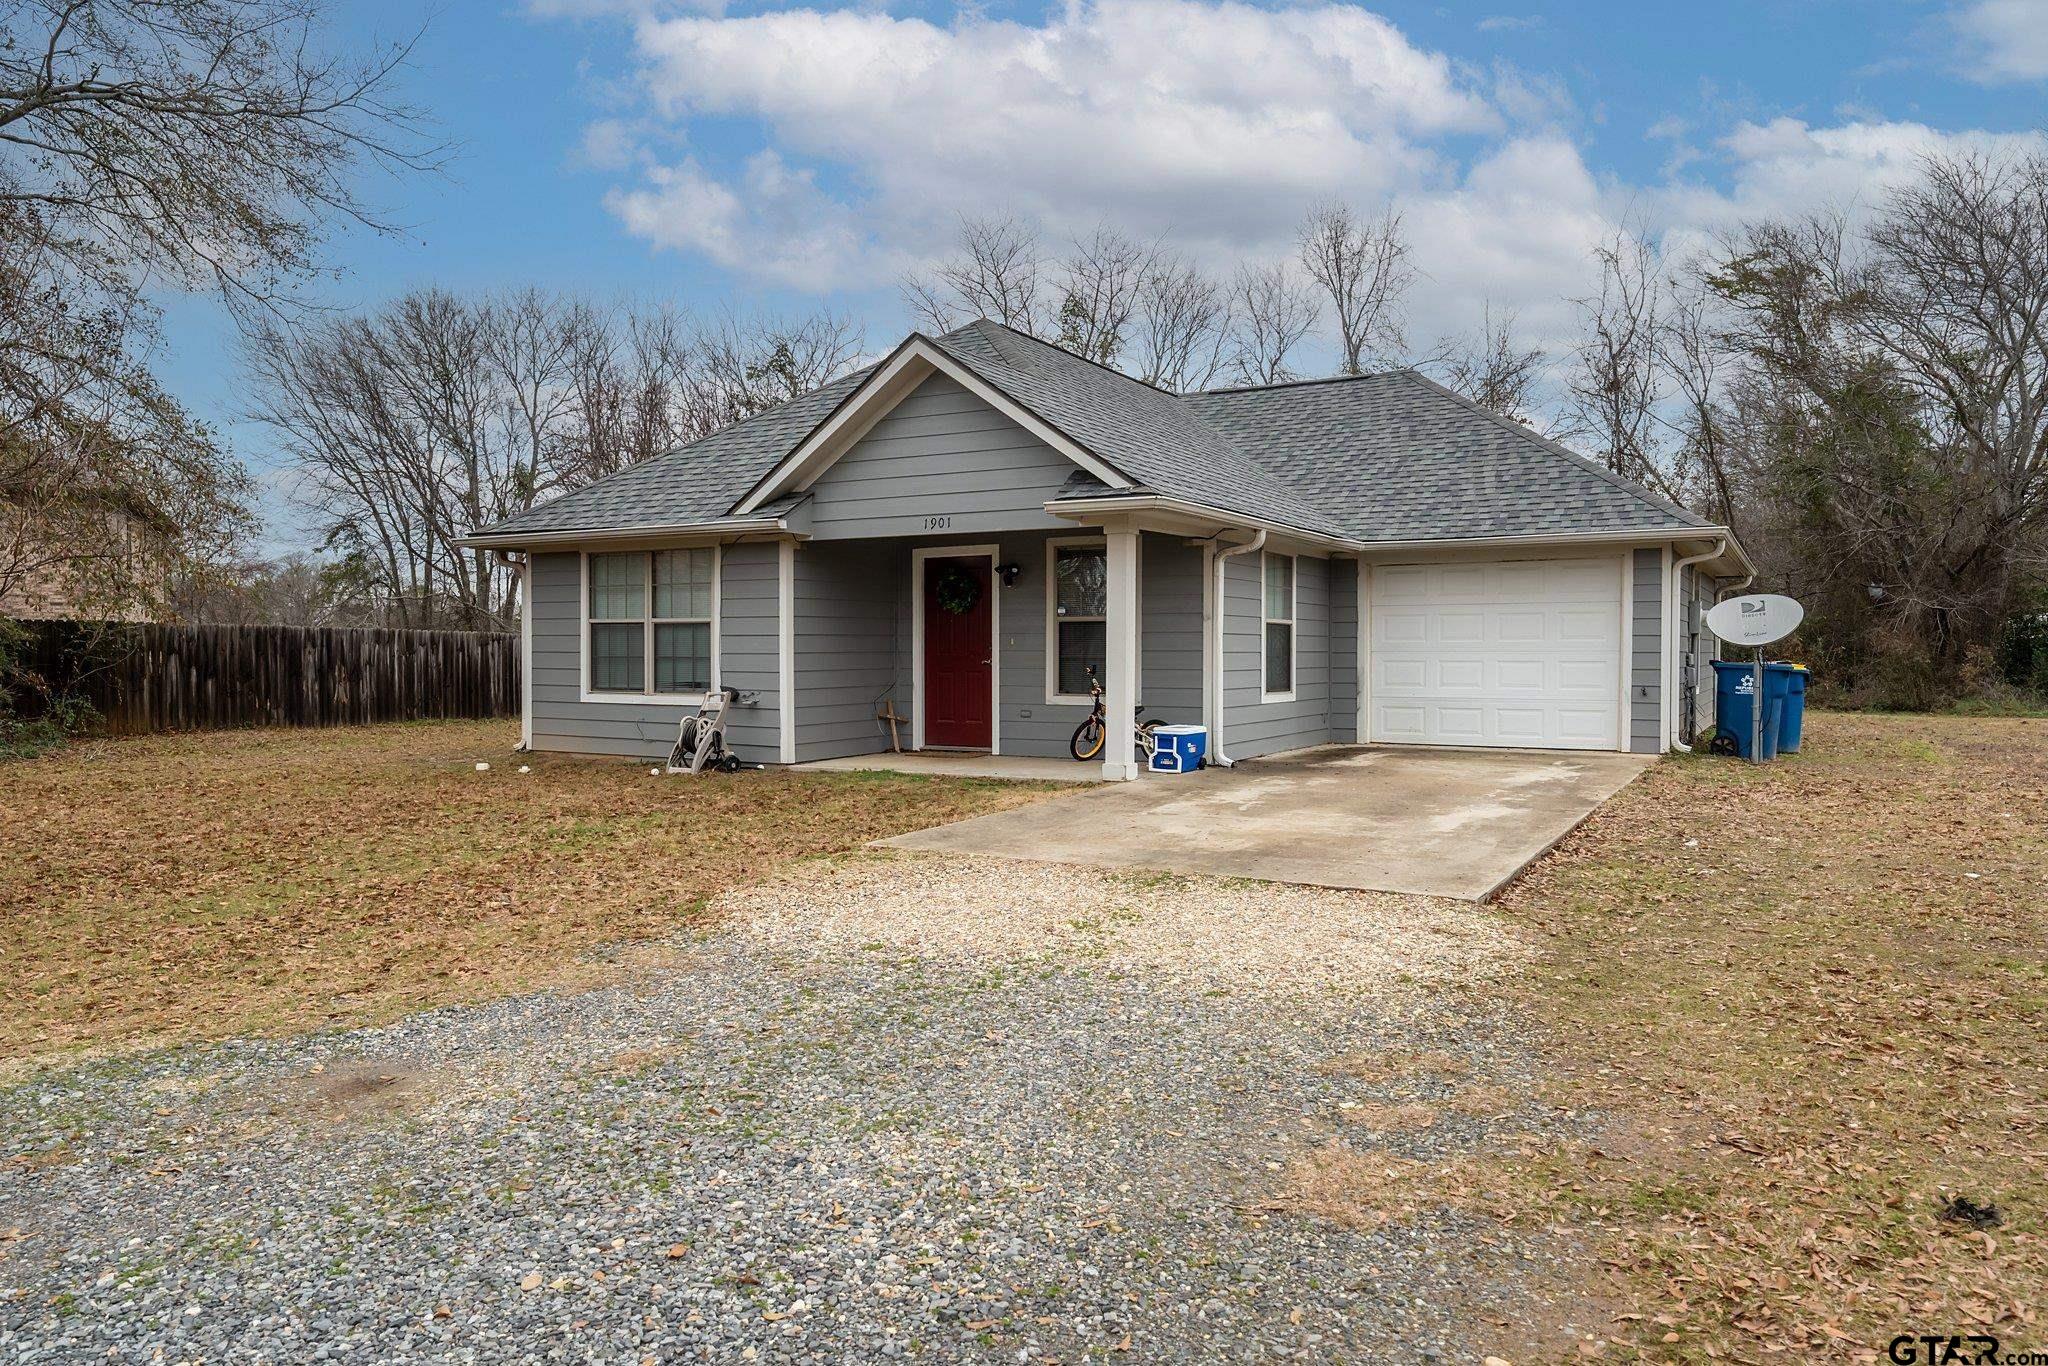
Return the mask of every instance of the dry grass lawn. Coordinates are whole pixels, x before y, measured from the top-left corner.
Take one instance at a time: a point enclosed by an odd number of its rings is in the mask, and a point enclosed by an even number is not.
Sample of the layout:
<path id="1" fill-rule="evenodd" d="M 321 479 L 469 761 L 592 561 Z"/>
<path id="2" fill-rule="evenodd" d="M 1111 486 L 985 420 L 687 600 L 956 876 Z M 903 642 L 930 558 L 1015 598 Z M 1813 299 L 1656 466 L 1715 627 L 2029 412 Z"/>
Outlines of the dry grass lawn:
<path id="1" fill-rule="evenodd" d="M 581 950 L 665 934 L 693 922 L 707 899 L 793 858 L 850 850 L 877 838 L 1042 798 L 1047 787 L 864 773 L 653 779 L 644 764 L 510 753 L 517 729 L 505 723 L 433 723 L 327 731 L 249 731 L 87 743 L 35 760 L 0 765 L 0 908 L 0 1067 L 65 1050 L 378 1020 L 419 1008 L 588 976 L 600 969 Z"/>
<path id="2" fill-rule="evenodd" d="M 1805 752 L 1761 771 L 1722 760 L 1675 759 L 1645 775 L 1502 897 L 1500 912 L 1537 938 L 1543 951 L 1509 989 L 1542 1028 L 1555 1078 L 1548 1100 L 1610 1119 L 1596 1141 L 1503 1151 L 1423 1172 L 1362 1142 L 1334 1144 L 1293 1174 L 1289 1205 L 1364 1226 L 1435 1203 L 1570 1230 L 1592 1258 L 1577 1323 L 1606 1322 L 1591 1340 L 1500 1342 L 1511 1355 L 1702 1361 L 1881 1360 L 1895 1335 L 1992 1333 L 2010 1350 L 2048 1346 L 2048 720 L 1824 715 L 1811 720 Z M 1974 1222 L 1954 1200 L 1998 1211 Z"/>

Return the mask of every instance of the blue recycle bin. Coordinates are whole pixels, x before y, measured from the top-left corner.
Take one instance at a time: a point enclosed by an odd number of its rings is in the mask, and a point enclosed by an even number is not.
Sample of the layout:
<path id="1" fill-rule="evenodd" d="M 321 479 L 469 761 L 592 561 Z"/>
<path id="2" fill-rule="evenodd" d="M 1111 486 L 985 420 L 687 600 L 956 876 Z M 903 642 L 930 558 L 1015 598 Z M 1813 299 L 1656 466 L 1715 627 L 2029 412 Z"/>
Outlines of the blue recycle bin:
<path id="1" fill-rule="evenodd" d="M 1803 722 L 1804 670 L 1782 663 L 1767 663 L 1764 671 L 1763 760 L 1774 759 L 1782 749 L 1796 748 Z M 1742 661 L 1714 660 L 1716 675 L 1716 727 L 1734 736 L 1740 756 L 1750 759 L 1755 680 L 1754 664 Z M 1798 690 L 1796 699 L 1790 695 L 1796 678 Z M 1797 710 L 1799 716 L 1787 722 L 1788 713 Z M 1791 746 L 1783 744 L 1789 727 Z"/>
<path id="2" fill-rule="evenodd" d="M 1800 747 L 1803 730 L 1804 701 L 1809 673 L 1802 665 L 1769 664 L 1767 668 L 1767 695 L 1771 687 L 1769 674 L 1783 669 L 1785 684 L 1784 702 L 1778 732 L 1778 748 L 1780 753 L 1796 753 Z"/>

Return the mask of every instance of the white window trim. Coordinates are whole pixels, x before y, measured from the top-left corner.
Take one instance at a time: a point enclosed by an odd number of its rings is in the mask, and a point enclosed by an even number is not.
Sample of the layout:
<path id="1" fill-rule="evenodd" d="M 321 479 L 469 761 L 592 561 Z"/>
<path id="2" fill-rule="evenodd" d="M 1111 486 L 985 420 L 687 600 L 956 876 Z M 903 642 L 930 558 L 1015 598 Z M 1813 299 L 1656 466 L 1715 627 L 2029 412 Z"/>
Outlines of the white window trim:
<path id="1" fill-rule="evenodd" d="M 991 611 L 990 634 L 990 757 L 1000 756 L 1002 658 L 1001 653 L 1001 575 L 996 571 L 1002 554 L 999 546 L 992 544 L 923 546 L 912 550 L 910 590 L 912 625 L 912 750 L 925 750 L 925 636 L 924 585 L 926 560 L 937 558 L 988 558 Z"/>
<path id="2" fill-rule="evenodd" d="M 643 619 L 644 678 L 651 683 L 654 664 L 653 635 L 654 630 L 652 569 L 653 555 L 663 550 L 710 548 L 714 556 L 710 614 L 710 691 L 715 693 L 721 684 L 722 545 L 664 546 L 622 551 L 579 551 L 579 616 L 580 700 L 585 703 L 700 707 L 707 696 L 706 692 L 666 693 L 595 690 L 591 683 L 590 555 L 623 553 L 645 555 L 644 599 L 649 615 Z M 659 622 L 695 622 L 696 618 L 662 618 Z"/>
<path id="3" fill-rule="evenodd" d="M 1093 699 L 1090 694 L 1065 694 L 1058 691 L 1058 643 L 1057 586 L 1055 570 L 1058 549 L 1062 547 L 1089 546 L 1101 548 L 1107 564 L 1108 546 L 1106 534 L 1105 535 L 1049 537 L 1045 544 L 1045 700 L 1048 705 L 1092 705 Z M 1138 595 L 1140 607 L 1137 696 L 1142 699 L 1143 544 L 1140 540 Z"/>
<path id="4" fill-rule="evenodd" d="M 1261 611 L 1260 650 L 1261 702 L 1292 702 L 1297 698 L 1299 651 L 1298 601 L 1299 597 L 1299 555 L 1267 551 L 1261 553 L 1260 574 L 1258 584 Z M 1283 692 L 1266 691 L 1268 623 L 1283 621 L 1290 626 L 1289 687 Z M 1267 616 L 1266 585 L 1267 561 L 1285 559 L 1290 561 L 1290 591 L 1289 614 L 1286 619 Z"/>

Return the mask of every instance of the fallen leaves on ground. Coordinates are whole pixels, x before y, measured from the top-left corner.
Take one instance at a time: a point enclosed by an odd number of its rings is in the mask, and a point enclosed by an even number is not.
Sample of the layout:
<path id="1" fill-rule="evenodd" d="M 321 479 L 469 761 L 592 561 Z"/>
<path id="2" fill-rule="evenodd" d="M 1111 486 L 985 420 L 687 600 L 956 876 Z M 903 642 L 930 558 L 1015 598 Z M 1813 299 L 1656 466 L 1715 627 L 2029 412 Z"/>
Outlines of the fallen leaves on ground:
<path id="1" fill-rule="evenodd" d="M 586 950 L 665 935 L 701 919 L 705 901 L 790 859 L 852 850 L 873 839 L 1042 798 L 1046 787 L 903 775 L 760 772 L 702 778 L 652 777 L 643 763 L 549 755 L 528 756 L 529 774 L 505 762 L 517 732 L 506 722 L 449 722 L 328 730 L 257 730 L 82 743 L 37 760 L 0 764 L 0 828 L 7 829 L 8 857 L 0 862 L 0 1065 L 85 1046 L 376 1021 L 420 1008 L 596 975 Z"/>
<path id="2" fill-rule="evenodd" d="M 1871 1361 L 1900 1333 L 1994 1332 L 2010 1346 L 2040 1345 L 2048 1261 L 2041 1176 L 2048 1138 L 2048 722 L 1823 714 L 1810 721 L 1805 752 L 1763 769 L 1715 759 L 1673 759 L 1636 783 L 1501 898 L 1501 912 L 1546 945 L 1518 995 L 1545 1028 L 1557 1073 L 1550 1100 L 1619 1117 L 1623 1160 L 1590 1168 L 1566 1221 L 1593 1235 L 1632 1314 L 1616 1321 L 1616 1345 L 1655 1359 L 1771 1360 L 1815 1354 Z M 1940 1217 L 1958 1195 L 2001 1209 L 1998 1229 Z"/>

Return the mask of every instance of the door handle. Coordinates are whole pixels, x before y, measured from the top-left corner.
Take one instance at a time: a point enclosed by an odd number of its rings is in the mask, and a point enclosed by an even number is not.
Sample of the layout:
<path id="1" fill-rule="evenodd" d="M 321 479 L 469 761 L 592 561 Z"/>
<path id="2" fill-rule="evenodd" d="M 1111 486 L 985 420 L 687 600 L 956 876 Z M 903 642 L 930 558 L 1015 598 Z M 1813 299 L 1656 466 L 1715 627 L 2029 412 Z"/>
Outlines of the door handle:
<path id="1" fill-rule="evenodd" d="M 992 660 L 986 658 L 979 662 L 984 665 L 988 665 L 992 663 Z"/>

